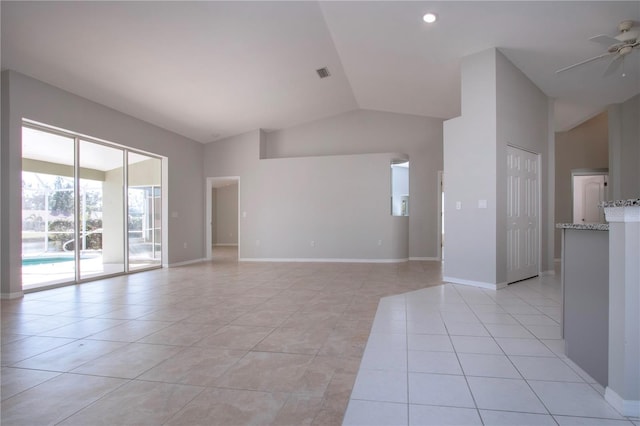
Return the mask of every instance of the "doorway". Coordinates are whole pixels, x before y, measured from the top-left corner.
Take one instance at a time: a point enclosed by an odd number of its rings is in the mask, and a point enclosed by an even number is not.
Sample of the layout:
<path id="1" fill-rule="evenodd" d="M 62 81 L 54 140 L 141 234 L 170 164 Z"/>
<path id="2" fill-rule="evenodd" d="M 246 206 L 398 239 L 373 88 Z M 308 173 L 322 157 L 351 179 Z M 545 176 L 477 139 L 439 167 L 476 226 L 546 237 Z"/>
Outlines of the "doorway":
<path id="1" fill-rule="evenodd" d="M 508 146 L 507 151 L 507 282 L 512 283 L 539 275 L 540 239 L 539 223 L 540 219 L 540 198 L 539 175 L 540 165 L 539 154 Z"/>
<path id="2" fill-rule="evenodd" d="M 240 178 L 236 176 L 231 177 L 223 177 L 207 178 L 206 209 L 206 256 L 209 260 L 213 259 L 214 253 L 214 247 L 222 248 L 227 247 L 225 253 L 233 249 L 239 252 L 240 232 Z"/>
<path id="3" fill-rule="evenodd" d="M 608 181 L 608 169 L 576 169 L 571 172 L 572 186 L 572 213 L 573 223 L 604 223 L 605 221 L 603 209 L 599 207 L 599 204 L 607 199 Z"/>

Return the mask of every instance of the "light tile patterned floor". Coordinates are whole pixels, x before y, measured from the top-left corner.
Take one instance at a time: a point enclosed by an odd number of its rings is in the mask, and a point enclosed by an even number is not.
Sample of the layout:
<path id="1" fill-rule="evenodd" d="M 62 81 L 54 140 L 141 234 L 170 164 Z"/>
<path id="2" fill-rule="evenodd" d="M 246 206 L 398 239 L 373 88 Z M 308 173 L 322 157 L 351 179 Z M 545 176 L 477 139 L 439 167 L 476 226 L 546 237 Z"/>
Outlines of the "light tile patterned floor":
<path id="1" fill-rule="evenodd" d="M 234 250 L 216 248 L 214 262 L 154 271 L 29 294 L 20 300 L 2 301 L 1 420 L 3 425 L 111 425 L 134 424 L 165 425 L 301 425 L 378 424 L 554 424 L 631 425 L 603 402 L 598 386 L 562 356 L 562 342 L 558 338 L 560 288 L 553 279 L 524 282 L 496 292 L 442 284 L 439 262 L 411 262 L 399 264 L 309 264 L 237 263 Z"/>
<path id="2" fill-rule="evenodd" d="M 603 399 L 603 388 L 576 365 L 564 356 L 559 323 L 561 316 L 561 296 L 558 276 L 549 276 L 519 282 L 497 292 L 472 287 L 447 284 L 383 298 L 380 302 L 344 420 L 344 425 L 632 425 L 639 425 L 638 419 L 623 418 Z"/>
<path id="3" fill-rule="evenodd" d="M 29 294 L 20 300 L 2 301 L 1 425 L 35 425 L 56 424 L 89 426 L 133 424 L 165 425 L 242 425 L 249 424 L 306 425 L 339 425 L 342 421 L 368 336 L 381 297 L 441 284 L 439 262 L 413 262 L 398 264 L 238 263 L 234 249 L 214 249 L 215 261 L 177 268 L 163 269 Z"/>

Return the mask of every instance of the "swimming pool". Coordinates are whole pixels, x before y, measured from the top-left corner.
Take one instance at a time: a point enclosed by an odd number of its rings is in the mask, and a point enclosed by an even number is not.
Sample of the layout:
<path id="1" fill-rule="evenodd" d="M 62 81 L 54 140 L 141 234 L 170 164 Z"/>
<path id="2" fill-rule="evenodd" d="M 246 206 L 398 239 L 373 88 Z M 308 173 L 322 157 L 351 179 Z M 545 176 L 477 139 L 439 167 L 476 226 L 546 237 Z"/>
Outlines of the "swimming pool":
<path id="1" fill-rule="evenodd" d="M 59 263 L 68 262 L 74 262 L 74 256 L 72 255 L 70 256 L 52 256 L 34 257 L 22 258 L 22 266 L 29 266 L 38 265 Z M 81 260 L 90 259 L 93 257 L 82 256 Z"/>
<path id="2" fill-rule="evenodd" d="M 24 266 L 37 265 L 59 263 L 66 262 L 70 262 L 74 261 L 74 256 L 51 256 L 49 257 L 44 257 L 22 258 L 22 265 Z"/>

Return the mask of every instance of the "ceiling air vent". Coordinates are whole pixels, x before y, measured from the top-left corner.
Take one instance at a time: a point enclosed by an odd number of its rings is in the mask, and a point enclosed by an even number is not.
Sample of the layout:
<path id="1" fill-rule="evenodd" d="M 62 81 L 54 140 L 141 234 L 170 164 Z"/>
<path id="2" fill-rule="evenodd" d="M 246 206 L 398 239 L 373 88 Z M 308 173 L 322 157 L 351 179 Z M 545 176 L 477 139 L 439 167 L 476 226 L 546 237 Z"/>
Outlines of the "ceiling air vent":
<path id="1" fill-rule="evenodd" d="M 329 77 L 331 75 L 327 67 L 322 67 L 324 68 L 317 69 L 316 71 L 318 75 L 321 79 Z"/>

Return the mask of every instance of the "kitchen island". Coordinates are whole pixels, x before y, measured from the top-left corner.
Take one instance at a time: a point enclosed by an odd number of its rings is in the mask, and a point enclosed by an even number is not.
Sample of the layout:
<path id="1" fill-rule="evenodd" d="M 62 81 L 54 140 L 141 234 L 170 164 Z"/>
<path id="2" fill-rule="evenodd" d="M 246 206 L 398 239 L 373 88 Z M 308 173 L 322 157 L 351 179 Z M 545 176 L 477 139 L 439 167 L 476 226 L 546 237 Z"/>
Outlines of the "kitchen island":
<path id="1" fill-rule="evenodd" d="M 609 296 L 609 224 L 557 224 L 557 228 L 562 229 L 562 259 L 563 317 L 562 326 L 566 355 L 605 388 L 608 382 Z"/>

